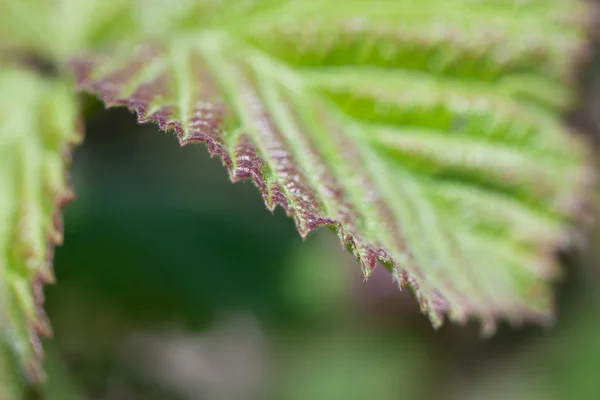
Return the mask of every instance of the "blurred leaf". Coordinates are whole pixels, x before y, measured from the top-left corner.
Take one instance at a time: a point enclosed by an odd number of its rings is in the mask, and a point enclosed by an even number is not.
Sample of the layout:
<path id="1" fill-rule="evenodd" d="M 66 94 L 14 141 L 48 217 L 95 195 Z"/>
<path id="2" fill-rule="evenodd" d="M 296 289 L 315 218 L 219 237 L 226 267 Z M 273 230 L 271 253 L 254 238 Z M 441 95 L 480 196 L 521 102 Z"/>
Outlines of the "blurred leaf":
<path id="1" fill-rule="evenodd" d="M 573 312 L 568 315 L 568 320 L 564 321 L 563 328 L 546 341 L 541 341 L 535 349 L 532 365 L 543 366 L 546 370 L 544 386 L 554 399 L 560 400 L 577 399 L 596 399 L 600 397 L 600 382 L 597 378 L 597 372 L 600 368 L 600 341 L 597 336 L 600 331 L 600 297 L 595 289 L 590 288 L 586 297 L 573 306 Z"/>
<path id="2" fill-rule="evenodd" d="M 375 329 L 356 326 L 345 327 L 323 332 L 313 333 L 307 337 L 301 337 L 288 343 L 289 348 L 284 359 L 277 366 L 277 391 L 271 398 L 279 400 L 318 400 L 341 399 L 353 400 L 372 399 L 384 400 L 407 399 L 429 399 L 433 388 L 430 384 L 435 378 L 436 370 L 421 338 L 408 332 L 382 332 Z"/>
<path id="3" fill-rule="evenodd" d="M 138 28 L 135 22 L 135 15 L 133 7 L 137 0 L 112 0 L 108 1 L 88 0 L 0 0 L 0 50 L 4 47 L 16 52 L 33 52 L 52 61 L 59 63 L 63 62 L 66 56 L 74 51 L 78 51 L 117 41 L 124 36 L 135 34 Z"/>
<path id="4" fill-rule="evenodd" d="M 48 377 L 43 386 L 44 399 L 49 400 L 75 400 L 84 399 L 77 386 L 69 375 L 64 365 L 56 348 L 52 345 L 46 342 L 45 347 L 46 354 L 44 366 L 47 373 Z"/>
<path id="5" fill-rule="evenodd" d="M 489 399 L 546 400 L 592 400 L 600 398 L 600 383 L 597 378 L 597 373 L 600 367 L 600 342 L 597 337 L 600 327 L 600 297 L 594 291 L 585 291 L 583 297 L 571 304 L 571 313 L 564 313 L 558 329 L 551 331 L 520 349 L 513 349 L 494 363 L 487 361 L 484 368 L 480 368 L 476 374 L 461 376 L 469 378 L 448 381 L 450 387 L 445 390 L 451 400 Z"/>
<path id="6" fill-rule="evenodd" d="M 8 399 L 21 400 L 24 395 L 26 385 L 22 377 L 18 372 L 19 370 L 17 366 L 18 362 L 15 358 L 11 350 L 4 341 L 0 341 L 0 399 Z"/>
<path id="7" fill-rule="evenodd" d="M 340 249 L 332 248 L 330 238 L 323 237 L 322 233 L 311 236 L 298 250 L 295 254 L 289 256 L 287 262 L 291 265 L 287 268 L 288 274 L 284 292 L 292 305 L 308 318 L 321 318 L 327 320 L 332 319 L 332 311 L 343 309 L 343 304 L 348 302 L 351 288 L 351 276 L 346 267 L 348 263 L 339 253 Z"/>
<path id="8" fill-rule="evenodd" d="M 400 285 L 409 285 L 436 327 L 442 323 L 444 313 L 461 322 L 471 315 L 480 317 L 489 333 L 498 317 L 546 321 L 552 317 L 550 281 L 560 272 L 553 252 L 570 243 L 568 226 L 585 213 L 586 192 L 592 180 L 585 145 L 561 124 L 559 113 L 570 105 L 575 62 L 583 52 L 585 3 L 559 0 L 503 1 L 448 0 L 406 1 L 257 1 L 242 3 L 223 0 L 200 2 L 179 1 L 167 7 L 158 2 L 136 10 L 140 26 L 157 26 L 144 44 L 114 46 L 110 51 L 78 57 L 72 65 L 80 89 L 99 95 L 108 107 L 125 106 L 137 113 L 140 122 L 157 122 L 162 129 L 175 131 L 181 144 L 205 142 L 211 154 L 221 156 L 233 182 L 250 177 L 260 190 L 269 210 L 280 204 L 295 221 L 302 237 L 319 226 L 332 226 L 369 274 L 379 259 L 391 269 Z"/>
<path id="9" fill-rule="evenodd" d="M 77 111 L 75 100 L 67 84 L 41 78 L 29 72 L 12 67 L 0 66 L 0 221 L 0 327 L 1 341 L 11 347 L 33 380 L 39 378 L 39 366 L 42 350 L 38 335 L 48 335 L 50 331 L 42 308 L 43 294 L 42 284 L 54 281 L 51 265 L 54 245 L 62 242 L 62 223 L 59 209 L 73 196 L 67 183 L 65 166 L 70 156 L 70 147 L 79 141 L 79 135 L 76 127 Z"/>

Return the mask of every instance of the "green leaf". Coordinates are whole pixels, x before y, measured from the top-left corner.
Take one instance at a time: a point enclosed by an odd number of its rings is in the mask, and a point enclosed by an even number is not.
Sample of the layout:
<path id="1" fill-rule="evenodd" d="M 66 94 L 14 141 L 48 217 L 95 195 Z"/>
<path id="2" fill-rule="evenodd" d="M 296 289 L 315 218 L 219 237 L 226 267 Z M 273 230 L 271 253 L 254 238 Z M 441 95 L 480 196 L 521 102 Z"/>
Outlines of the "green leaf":
<path id="1" fill-rule="evenodd" d="M 125 44 L 76 58 L 71 65 L 80 89 L 97 94 L 109 107 L 125 106 L 138 114 L 140 123 L 151 122 L 176 133 L 181 144 L 205 142 L 211 155 L 220 155 L 234 182 L 249 177 L 260 190 L 269 210 L 280 204 L 294 220 L 302 237 L 319 226 L 331 226 L 361 264 L 366 277 L 381 260 L 401 286 L 409 286 L 436 327 L 442 323 L 444 313 L 457 322 L 479 316 L 487 333 L 493 331 L 498 316 L 517 322 L 527 319 L 545 323 L 552 319 L 551 283 L 559 273 L 556 251 L 572 243 L 572 227 L 585 213 L 588 190 L 593 180 L 586 144 L 561 122 L 561 114 L 573 103 L 572 83 L 576 75 L 575 63 L 584 53 L 584 3 L 561 0 L 439 0 L 263 1 L 232 7 L 231 1 L 199 2 L 169 18 L 142 44 Z M 139 14 L 156 16 L 150 4 Z"/>
<path id="2" fill-rule="evenodd" d="M 68 84 L 40 77 L 28 71 L 14 67 L 0 65 L 0 153 L 0 258 L 0 342 L 12 349 L 32 380 L 40 378 L 40 363 L 42 348 L 39 335 L 47 336 L 51 332 L 42 308 L 43 294 L 42 284 L 54 281 L 51 265 L 54 244 L 60 244 L 62 240 L 62 224 L 59 210 L 73 195 L 67 183 L 66 166 L 70 156 L 70 147 L 79 140 L 75 99 Z"/>
<path id="3" fill-rule="evenodd" d="M 108 1 L 88 0 L 0 0 L 0 50 L 4 49 L 16 53 L 32 54 L 60 65 L 72 52 L 118 41 L 122 36 L 131 36 L 140 30 L 136 21 L 135 13 L 131 6 L 135 4 L 135 0 L 112 0 Z"/>
<path id="4" fill-rule="evenodd" d="M 13 353 L 3 341 L 0 341 L 0 399 L 13 399 L 18 400 L 22 399 L 25 390 L 26 384 L 21 374 L 19 374 L 18 361 Z"/>

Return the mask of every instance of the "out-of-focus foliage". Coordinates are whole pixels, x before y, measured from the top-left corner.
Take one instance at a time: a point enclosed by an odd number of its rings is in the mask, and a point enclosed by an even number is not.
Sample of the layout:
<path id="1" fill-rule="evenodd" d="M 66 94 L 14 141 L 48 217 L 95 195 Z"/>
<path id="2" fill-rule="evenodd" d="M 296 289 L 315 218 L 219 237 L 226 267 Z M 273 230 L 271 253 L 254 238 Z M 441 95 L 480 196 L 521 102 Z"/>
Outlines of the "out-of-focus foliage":
<path id="1" fill-rule="evenodd" d="M 14 352 L 9 348 L 9 344 L 4 341 L 0 341 L 0 399 L 21 399 L 26 385 L 24 378 L 21 374 L 19 368 L 15 367 L 20 364 L 15 358 Z"/>
<path id="2" fill-rule="evenodd" d="M 0 50 L 18 57 L 24 54 L 32 54 L 52 62 L 60 68 L 74 52 L 80 51 L 120 41 L 124 37 L 131 37 L 137 34 L 139 29 L 132 6 L 136 3 L 140 5 L 145 2 L 152 4 L 154 0 L 113 0 L 107 1 L 83 0 L 0 0 Z"/>
<path id="3" fill-rule="evenodd" d="M 78 141 L 79 137 L 76 126 L 78 116 L 75 99 L 68 84 L 40 77 L 32 72 L 5 65 L 0 67 L 0 221 L 0 329 L 1 348 L 10 347 L 26 367 L 30 377 L 37 376 L 42 350 L 38 334 L 48 334 L 49 328 L 41 303 L 43 296 L 42 284 L 55 281 L 52 269 L 53 245 L 62 242 L 62 223 L 59 208 L 73 196 L 66 182 L 67 177 L 66 166 L 70 147 Z"/>

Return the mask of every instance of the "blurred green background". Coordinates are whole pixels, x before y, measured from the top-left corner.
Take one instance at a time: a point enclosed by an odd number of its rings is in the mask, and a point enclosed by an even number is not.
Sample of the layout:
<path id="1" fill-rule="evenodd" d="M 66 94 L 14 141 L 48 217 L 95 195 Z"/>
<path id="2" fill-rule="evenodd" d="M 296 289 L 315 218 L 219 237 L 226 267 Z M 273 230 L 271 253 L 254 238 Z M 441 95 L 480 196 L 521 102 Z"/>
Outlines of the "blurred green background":
<path id="1" fill-rule="evenodd" d="M 65 209 L 65 245 L 56 251 L 55 267 L 58 284 L 46 288 L 46 305 L 56 336 L 46 343 L 48 380 L 39 397 L 58 400 L 79 399 L 319 400 L 468 399 L 600 399 L 600 279 L 598 239 L 591 238 L 588 247 L 562 255 L 567 269 L 564 280 L 557 285 L 557 317 L 555 326 L 549 329 L 529 325 L 514 327 L 503 324 L 492 339 L 480 339 L 477 323 L 464 327 L 448 325 L 435 332 L 408 293 L 399 291 L 384 268 L 379 268 L 367 283 L 362 280 L 359 267 L 342 248 L 333 233 L 323 229 L 302 241 L 281 208 L 271 216 L 251 182 L 232 185 L 218 159 L 211 159 L 202 145 L 180 148 L 175 139 L 151 126 L 138 126 L 134 117 L 124 110 L 103 111 L 98 103 L 86 98 L 90 109 L 85 143 L 75 151 L 72 178 L 78 198 Z M 570 117 L 571 123 L 593 135 L 600 129 L 600 68 L 597 61 L 584 79 L 581 107 Z"/>

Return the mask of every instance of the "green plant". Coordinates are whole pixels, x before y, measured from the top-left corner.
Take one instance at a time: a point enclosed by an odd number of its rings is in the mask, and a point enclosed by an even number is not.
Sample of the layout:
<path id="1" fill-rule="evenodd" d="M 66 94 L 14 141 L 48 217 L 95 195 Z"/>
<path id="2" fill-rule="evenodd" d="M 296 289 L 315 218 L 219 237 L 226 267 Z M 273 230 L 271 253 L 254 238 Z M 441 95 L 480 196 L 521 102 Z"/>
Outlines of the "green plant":
<path id="1" fill-rule="evenodd" d="M 458 323 L 477 316 L 485 333 L 493 333 L 497 318 L 545 323 L 552 319 L 552 283 L 560 272 L 556 252 L 576 242 L 578 225 L 589 215 L 589 199 L 594 177 L 589 146 L 560 120 L 575 102 L 578 65 L 585 61 L 589 3 L 560 0 L 352 0 L 306 1 L 260 0 L 249 1 L 71 0 L 0 0 L 0 215 L 5 222 L 0 227 L 0 320 L 3 342 L 10 346 L 32 380 L 39 379 L 41 351 L 38 335 L 50 332 L 42 310 L 42 283 L 52 282 L 52 245 L 62 242 L 59 209 L 72 196 L 65 174 L 70 148 L 80 140 L 81 108 L 70 86 L 97 95 L 109 107 L 124 106 L 137 113 L 140 123 L 155 122 L 164 130 L 174 131 L 181 144 L 204 142 L 211 154 L 220 156 L 233 182 L 249 177 L 259 189 L 269 210 L 280 204 L 294 220 L 302 237 L 321 225 L 331 227 L 361 264 L 366 278 L 380 260 L 401 286 L 409 286 L 436 328 L 446 315 Z"/>

